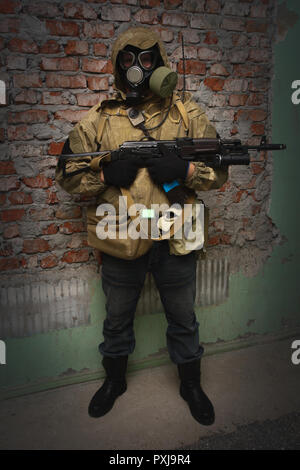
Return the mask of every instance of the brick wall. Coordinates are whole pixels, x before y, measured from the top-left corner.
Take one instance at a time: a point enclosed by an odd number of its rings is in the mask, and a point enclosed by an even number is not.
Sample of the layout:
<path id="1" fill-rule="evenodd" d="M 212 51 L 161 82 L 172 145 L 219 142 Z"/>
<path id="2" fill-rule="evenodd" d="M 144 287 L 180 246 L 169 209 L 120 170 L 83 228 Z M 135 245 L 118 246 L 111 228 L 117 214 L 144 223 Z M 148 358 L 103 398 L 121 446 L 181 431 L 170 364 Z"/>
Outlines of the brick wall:
<path id="1" fill-rule="evenodd" d="M 0 269 L 6 278 L 27 274 L 57 273 L 57 277 L 79 268 L 96 267 L 95 254 L 86 244 L 85 212 L 88 201 L 83 198 L 70 196 L 55 186 L 54 177 L 56 159 L 70 130 L 98 100 L 109 95 L 112 84 L 110 55 L 112 43 L 121 31 L 133 25 L 150 26 L 160 34 L 165 44 L 173 68 L 182 73 L 180 35 L 184 34 L 186 62 L 186 86 L 206 109 L 209 117 L 223 138 L 238 137 L 256 144 L 262 134 L 270 132 L 270 111 L 272 67 L 272 46 L 274 34 L 274 0 L 246 0 L 234 1 L 214 0 L 132 0 L 42 1 L 0 0 L 0 18 L 1 79 L 6 83 L 8 104 L 0 109 L 1 117 L 0 142 L 0 198 L 1 236 Z M 219 190 L 201 195 L 210 208 L 209 248 L 208 257 L 222 256 L 229 258 L 232 271 L 243 269 L 246 274 L 254 275 L 270 254 L 279 234 L 268 216 L 270 197 L 272 164 L 270 155 L 261 154 L 249 168 L 231 168 L 229 181 Z"/>

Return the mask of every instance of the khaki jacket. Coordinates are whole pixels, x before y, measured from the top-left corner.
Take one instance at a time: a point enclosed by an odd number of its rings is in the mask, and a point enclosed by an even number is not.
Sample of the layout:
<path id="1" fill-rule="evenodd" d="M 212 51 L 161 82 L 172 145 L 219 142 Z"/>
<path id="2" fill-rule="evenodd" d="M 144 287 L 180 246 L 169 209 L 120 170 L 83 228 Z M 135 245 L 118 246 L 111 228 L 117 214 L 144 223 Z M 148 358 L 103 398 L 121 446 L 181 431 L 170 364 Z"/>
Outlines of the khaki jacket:
<path id="1" fill-rule="evenodd" d="M 106 151 L 109 157 L 109 151 L 117 149 L 125 141 L 139 141 L 145 138 L 143 131 L 132 124 L 128 117 L 124 101 L 124 95 L 122 90 L 118 90 L 112 99 L 104 101 L 93 107 L 79 123 L 74 127 L 69 136 L 70 146 L 73 153 L 94 152 L 98 150 Z M 96 204 L 91 204 L 87 212 L 88 236 L 88 244 L 95 248 L 121 258 L 131 259 L 139 256 L 148 250 L 153 242 L 149 240 L 145 240 L 142 248 L 126 254 L 115 239 L 105 243 L 97 237 L 96 228 L 99 219 L 96 215 L 97 206 L 106 203 L 113 204 L 118 215 L 119 211 L 118 203 L 121 190 L 113 186 L 108 186 L 100 181 L 100 174 L 99 157 L 93 158 L 81 160 L 75 159 L 67 162 L 67 173 L 83 168 L 88 170 L 76 175 L 64 178 L 59 165 L 56 170 L 56 181 L 67 193 L 96 196 Z M 205 137 L 216 137 L 216 130 L 209 121 L 203 109 L 194 102 L 190 93 L 185 93 L 185 99 L 183 104 L 178 93 L 174 92 L 172 96 L 164 99 L 152 96 L 147 100 L 135 107 L 143 113 L 145 127 L 149 129 L 158 126 L 166 115 L 171 104 L 169 112 L 166 119 L 161 126 L 149 133 L 156 140 L 171 140 L 180 137 L 200 138 Z M 140 168 L 135 180 L 129 189 L 134 202 L 150 208 L 151 204 L 169 204 L 163 190 L 153 183 L 146 168 Z M 224 169 L 215 170 L 199 162 L 194 164 L 195 170 L 191 178 L 185 181 L 185 186 L 194 192 L 220 188 L 228 178 L 228 171 Z M 116 49 L 124 47 L 124 41 L 119 41 Z M 145 28 L 134 28 L 134 30 L 145 30 Z M 116 51 L 113 51 L 113 58 L 116 57 Z M 149 33 L 146 38 L 149 42 Z M 154 36 L 157 43 L 157 36 Z"/>

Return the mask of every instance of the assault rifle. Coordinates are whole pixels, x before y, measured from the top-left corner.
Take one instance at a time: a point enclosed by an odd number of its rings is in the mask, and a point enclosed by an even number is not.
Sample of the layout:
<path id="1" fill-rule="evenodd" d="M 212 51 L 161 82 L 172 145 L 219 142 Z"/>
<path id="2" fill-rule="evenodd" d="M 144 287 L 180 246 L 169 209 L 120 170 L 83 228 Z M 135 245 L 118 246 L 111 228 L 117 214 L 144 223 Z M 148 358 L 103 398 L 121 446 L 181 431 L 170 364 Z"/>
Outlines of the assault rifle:
<path id="1" fill-rule="evenodd" d="M 250 161 L 249 151 L 253 150 L 257 152 L 264 151 L 282 150 L 286 149 L 286 144 L 271 144 L 266 142 L 266 136 L 263 136 L 259 145 L 243 145 L 239 139 L 227 140 L 223 140 L 219 138 L 190 138 L 186 137 L 173 140 L 169 140 L 129 141 L 124 142 L 117 150 L 111 151 L 110 160 L 113 161 L 134 158 L 139 160 L 142 168 L 144 161 L 146 166 L 146 162 L 148 158 L 161 157 L 162 155 L 159 149 L 159 144 L 163 144 L 169 149 L 185 160 L 193 162 L 202 162 L 207 166 L 214 168 L 226 167 L 230 165 L 249 165 Z M 66 162 L 75 158 L 94 157 L 103 155 L 108 153 L 103 151 L 93 152 L 69 154 L 60 154 L 59 164 L 62 168 L 64 177 L 71 176 L 83 171 L 88 171 L 88 168 L 84 168 L 67 173 L 66 170 Z"/>

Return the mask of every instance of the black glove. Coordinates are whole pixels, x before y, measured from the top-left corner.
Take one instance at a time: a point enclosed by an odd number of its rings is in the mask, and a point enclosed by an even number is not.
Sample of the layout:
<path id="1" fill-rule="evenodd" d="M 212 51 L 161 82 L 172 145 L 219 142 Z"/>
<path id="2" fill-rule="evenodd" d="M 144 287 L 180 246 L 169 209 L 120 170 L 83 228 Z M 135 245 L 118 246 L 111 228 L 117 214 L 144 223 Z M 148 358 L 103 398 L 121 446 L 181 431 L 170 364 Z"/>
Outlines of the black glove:
<path id="1" fill-rule="evenodd" d="M 169 149 L 163 144 L 158 144 L 158 147 L 162 155 L 161 157 L 153 158 L 148 160 L 146 165 L 148 169 L 150 175 L 153 181 L 157 184 L 162 184 L 170 182 L 179 179 L 185 180 L 187 175 L 189 166 L 189 162 L 182 159 L 176 155 L 173 151 Z"/>
<path id="2" fill-rule="evenodd" d="M 129 160 L 118 160 L 106 163 L 103 166 L 103 170 L 104 180 L 105 184 L 120 187 L 128 188 L 132 184 L 136 177 L 139 167 L 138 163 L 134 160 L 127 159 Z"/>

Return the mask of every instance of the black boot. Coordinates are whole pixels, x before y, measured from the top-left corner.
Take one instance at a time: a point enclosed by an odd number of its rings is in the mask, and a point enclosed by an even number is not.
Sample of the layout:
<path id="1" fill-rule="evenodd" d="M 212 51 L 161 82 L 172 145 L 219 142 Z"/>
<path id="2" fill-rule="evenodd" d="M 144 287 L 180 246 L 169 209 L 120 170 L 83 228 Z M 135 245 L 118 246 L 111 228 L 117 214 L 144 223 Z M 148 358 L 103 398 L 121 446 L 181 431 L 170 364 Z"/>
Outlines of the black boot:
<path id="1" fill-rule="evenodd" d="M 91 417 L 101 417 L 111 410 L 117 397 L 126 391 L 127 387 L 125 376 L 127 367 L 128 356 L 122 356 L 115 358 L 105 356 L 102 361 L 103 366 L 106 372 L 107 376 L 101 388 L 94 395 L 89 405 L 88 412 Z"/>
<path id="2" fill-rule="evenodd" d="M 213 424 L 215 418 L 213 405 L 202 389 L 200 383 L 200 359 L 194 361 L 177 365 L 180 379 L 181 379 L 180 392 L 181 397 L 188 403 L 191 413 L 195 420 L 204 425 L 209 425 Z"/>

